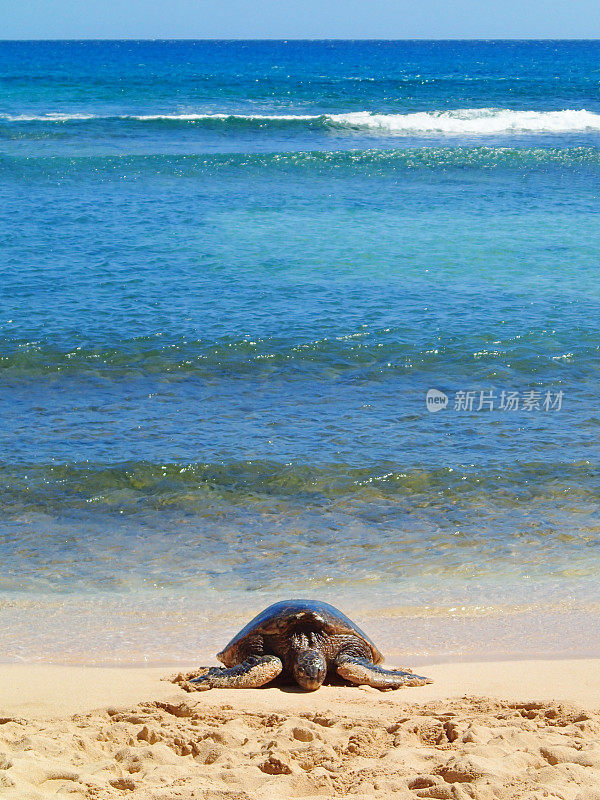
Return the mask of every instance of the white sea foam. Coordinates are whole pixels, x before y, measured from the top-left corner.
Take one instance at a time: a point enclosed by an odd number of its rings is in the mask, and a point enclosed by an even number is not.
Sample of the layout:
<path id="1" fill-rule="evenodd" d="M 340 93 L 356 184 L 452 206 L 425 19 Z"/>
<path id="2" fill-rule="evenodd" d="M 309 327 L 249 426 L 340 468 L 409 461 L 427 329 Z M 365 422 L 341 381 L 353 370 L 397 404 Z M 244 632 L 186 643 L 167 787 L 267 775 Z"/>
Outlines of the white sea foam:
<path id="1" fill-rule="evenodd" d="M 600 130 L 600 115 L 586 110 L 539 111 L 520 111 L 500 109 L 484 108 L 482 109 L 463 109 L 439 112 L 425 112 L 406 114 L 377 114 L 365 112 L 331 115 L 327 117 L 333 122 L 345 126 L 374 129 L 395 134 L 480 134 L 564 132 L 573 132 L 593 130 Z"/>
<path id="2" fill-rule="evenodd" d="M 600 114 L 584 110 L 541 111 L 482 108 L 400 114 L 381 114 L 365 111 L 340 114 L 307 115 L 287 114 L 237 114 L 215 113 L 210 114 L 196 113 L 129 115 L 106 116 L 78 113 L 71 114 L 54 112 L 40 115 L 0 115 L 0 119 L 9 122 L 59 122 L 82 121 L 95 119 L 149 122 L 154 121 L 191 122 L 213 121 L 262 122 L 289 122 L 320 121 L 326 125 L 337 127 L 370 130 L 393 135 L 471 135 L 529 133 L 558 133 L 600 131 Z"/>
<path id="3" fill-rule="evenodd" d="M 0 120 L 11 122 L 31 122 L 35 121 L 54 122 L 65 122 L 83 120 L 98 119 L 97 115 L 91 114 L 75 113 L 71 114 L 54 112 L 50 112 L 42 115 L 34 115 L 22 114 L 18 115 L 0 114 Z"/>
<path id="4" fill-rule="evenodd" d="M 64 122 L 84 120 L 109 120 L 114 119 L 140 121 L 192 121 L 215 120 L 225 121 L 229 120 L 250 121 L 254 120 L 277 121 L 290 121 L 317 120 L 325 117 L 317 115 L 262 115 L 248 115 L 219 113 L 211 114 L 191 113 L 187 114 L 159 114 L 137 115 L 130 114 L 122 115 L 103 115 L 76 113 L 71 114 L 63 113 L 47 113 L 38 115 L 32 115 L 22 114 L 18 115 L 0 114 L 0 120 L 11 122 Z"/>

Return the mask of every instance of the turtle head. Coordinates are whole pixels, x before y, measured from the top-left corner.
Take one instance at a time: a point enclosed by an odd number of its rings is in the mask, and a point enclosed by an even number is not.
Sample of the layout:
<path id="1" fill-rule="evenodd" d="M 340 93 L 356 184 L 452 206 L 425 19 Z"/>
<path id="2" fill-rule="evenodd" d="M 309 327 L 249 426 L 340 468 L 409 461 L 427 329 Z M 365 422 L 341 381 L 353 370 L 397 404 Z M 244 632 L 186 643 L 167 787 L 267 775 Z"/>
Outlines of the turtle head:
<path id="1" fill-rule="evenodd" d="M 299 652 L 293 667 L 294 676 L 298 684 L 304 689 L 308 691 L 313 691 L 319 688 L 325 679 L 327 672 L 327 664 L 324 656 L 318 649 L 306 649 Z"/>

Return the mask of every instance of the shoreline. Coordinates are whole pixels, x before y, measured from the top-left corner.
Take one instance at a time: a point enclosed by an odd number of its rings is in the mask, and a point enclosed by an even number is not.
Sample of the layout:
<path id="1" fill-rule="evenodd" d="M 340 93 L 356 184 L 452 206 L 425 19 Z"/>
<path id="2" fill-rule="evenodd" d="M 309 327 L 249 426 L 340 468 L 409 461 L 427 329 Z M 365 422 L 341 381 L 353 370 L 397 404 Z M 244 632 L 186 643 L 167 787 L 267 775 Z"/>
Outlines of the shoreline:
<path id="1" fill-rule="evenodd" d="M 85 666 L 130 667 L 162 666 L 175 669 L 214 663 L 215 655 L 245 625 L 256 609 L 240 606 L 221 609 L 219 614 L 192 600 L 139 603 L 127 597 L 101 606 L 88 600 L 71 600 L 35 605 L 27 609 L 20 605 L 0 607 L 0 664 L 52 664 Z M 389 663 L 405 663 L 417 667 L 431 663 L 522 660 L 559 660 L 567 658 L 600 658 L 600 639 L 588 635 L 598 627 L 599 613 L 598 604 L 586 606 L 518 609 L 513 611 L 498 609 L 484 613 L 453 613 L 424 615 L 420 610 L 370 609 L 355 610 L 340 605 L 375 642 Z"/>
<path id="2" fill-rule="evenodd" d="M 43 658 L 36 660 L 25 659 L 12 661 L 0 659 L 0 679 L 4 668 L 10 667 L 33 668 L 51 668 L 103 670 L 138 670 L 147 672 L 158 670 L 166 673 L 191 671 L 198 668 L 200 662 L 207 666 L 222 666 L 214 654 L 194 660 L 170 660 L 119 662 L 104 661 L 99 663 L 91 662 L 62 660 L 58 658 L 51 660 Z M 544 662 L 596 661 L 600 662 L 600 655 L 583 652 L 574 652 L 567 656 L 562 652 L 545 653 L 515 652 L 503 654 L 491 654 L 479 653 L 466 656 L 459 654 L 444 654 L 442 658 L 431 659 L 423 656 L 408 659 L 412 667 L 426 668 L 430 665 L 493 664 Z M 407 661 L 407 657 L 395 656 L 391 659 L 386 659 L 386 663 L 393 668 L 395 661 Z"/>

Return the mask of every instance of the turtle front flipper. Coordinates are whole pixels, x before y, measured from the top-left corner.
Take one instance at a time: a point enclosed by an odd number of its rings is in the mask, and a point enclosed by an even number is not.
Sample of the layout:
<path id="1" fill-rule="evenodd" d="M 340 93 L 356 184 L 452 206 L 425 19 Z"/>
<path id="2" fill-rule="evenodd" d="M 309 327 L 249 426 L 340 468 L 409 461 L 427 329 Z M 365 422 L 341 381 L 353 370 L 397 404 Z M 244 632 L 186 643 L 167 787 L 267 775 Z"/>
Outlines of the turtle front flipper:
<path id="1" fill-rule="evenodd" d="M 265 685 L 276 677 L 282 672 L 283 664 L 278 657 L 270 655 L 263 656 L 252 656 L 241 663 L 229 668 L 213 667 L 205 674 L 189 682 L 200 688 L 255 688 Z"/>
<path id="2" fill-rule="evenodd" d="M 431 679 L 401 670 L 389 670 L 381 667 L 366 658 L 341 654 L 336 661 L 336 669 L 338 674 L 346 680 L 358 685 L 368 685 L 381 690 L 394 689 L 406 686 L 419 686 L 432 683 Z"/>

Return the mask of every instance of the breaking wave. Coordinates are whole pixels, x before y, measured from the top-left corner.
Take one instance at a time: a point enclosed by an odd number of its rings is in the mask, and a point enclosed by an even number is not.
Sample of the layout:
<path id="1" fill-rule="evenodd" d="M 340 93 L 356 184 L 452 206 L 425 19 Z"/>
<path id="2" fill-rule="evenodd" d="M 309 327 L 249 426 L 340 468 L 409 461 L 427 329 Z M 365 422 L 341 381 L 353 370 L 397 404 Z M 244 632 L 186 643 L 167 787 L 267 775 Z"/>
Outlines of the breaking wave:
<path id="1" fill-rule="evenodd" d="M 192 124 L 204 126 L 233 127 L 308 126 L 313 127 L 366 130 L 393 135 L 474 135 L 528 133 L 559 133 L 600 131 L 600 114 L 582 109 L 574 109 L 551 111 L 515 110 L 492 108 L 476 108 L 425 112 L 401 113 L 376 113 L 365 111 L 337 114 L 279 114 L 173 113 L 138 115 L 131 114 L 108 116 L 78 113 L 69 114 L 55 112 L 37 115 L 0 115 L 0 121 L 11 123 L 30 122 L 53 123 L 84 123 L 92 121 L 105 121 L 151 123 L 178 125 Z"/>
<path id="2" fill-rule="evenodd" d="M 464 134 L 480 134 L 573 132 L 595 130 L 600 130 L 600 115 L 584 110 L 571 110 L 544 112 L 532 111 L 519 111 L 485 108 L 483 109 L 464 109 L 440 112 L 426 112 L 406 114 L 375 114 L 368 112 L 361 112 L 332 116 L 331 119 L 338 124 L 352 127 L 374 129 L 395 134 L 414 134 L 418 133 L 455 135 Z"/>

